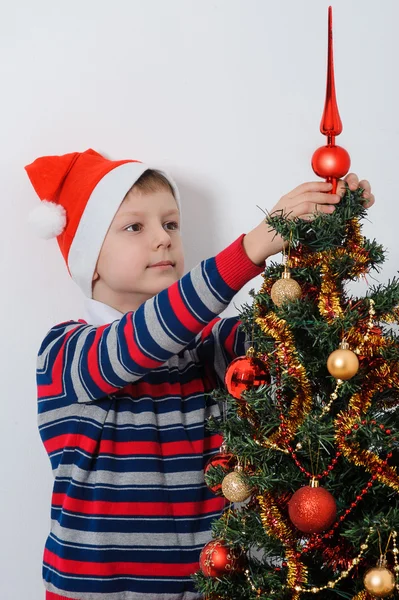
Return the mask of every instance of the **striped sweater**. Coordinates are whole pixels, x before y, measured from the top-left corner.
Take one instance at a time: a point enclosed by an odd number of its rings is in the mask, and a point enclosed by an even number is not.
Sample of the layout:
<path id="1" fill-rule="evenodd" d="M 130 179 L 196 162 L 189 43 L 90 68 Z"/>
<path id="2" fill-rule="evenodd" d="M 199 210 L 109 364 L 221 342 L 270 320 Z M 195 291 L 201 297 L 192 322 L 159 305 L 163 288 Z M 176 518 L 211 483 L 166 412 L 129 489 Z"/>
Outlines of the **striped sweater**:
<path id="1" fill-rule="evenodd" d="M 242 243 L 244 234 L 219 254 L 200 263 L 178 281 L 133 311 L 106 322 L 91 323 L 81 319 L 55 325 L 47 334 L 39 350 L 37 368 L 39 432 L 50 459 L 55 479 L 51 502 L 51 530 L 46 541 L 43 560 L 43 578 L 47 591 L 64 597 L 88 600 L 192 600 L 201 598 L 189 576 L 197 570 L 200 551 L 211 538 L 211 521 L 221 515 L 226 500 L 213 494 L 204 483 L 203 470 L 207 460 L 220 448 L 221 436 L 206 432 L 205 421 L 211 415 L 220 415 L 219 408 L 207 393 L 223 379 L 225 368 L 234 357 L 245 353 L 246 341 L 237 317 L 222 319 L 218 317 L 241 287 L 264 269 L 250 262 Z"/>

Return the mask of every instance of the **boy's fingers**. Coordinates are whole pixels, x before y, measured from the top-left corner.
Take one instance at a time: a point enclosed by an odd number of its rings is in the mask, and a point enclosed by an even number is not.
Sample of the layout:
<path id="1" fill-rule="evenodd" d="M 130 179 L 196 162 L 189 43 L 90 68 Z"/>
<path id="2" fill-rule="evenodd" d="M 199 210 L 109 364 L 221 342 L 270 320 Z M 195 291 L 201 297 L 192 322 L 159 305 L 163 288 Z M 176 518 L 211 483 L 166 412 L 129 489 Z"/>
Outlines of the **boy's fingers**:
<path id="1" fill-rule="evenodd" d="M 368 200 L 363 204 L 366 208 L 371 206 L 375 203 L 375 198 L 371 191 L 371 186 L 368 180 L 361 180 L 360 182 L 355 174 L 350 174 L 343 180 L 338 180 L 337 187 L 337 193 L 343 197 L 345 190 L 345 182 L 346 180 L 351 190 L 359 189 L 359 187 L 364 190 L 362 196 L 364 198 Z"/>
<path id="2" fill-rule="evenodd" d="M 355 173 L 350 173 L 342 180 L 338 180 L 337 185 L 336 194 L 326 193 L 331 191 L 332 186 L 330 183 L 321 181 L 304 183 L 298 186 L 281 199 L 280 203 L 285 205 L 283 210 L 290 213 L 291 215 L 310 220 L 318 213 L 324 213 L 331 214 L 335 209 L 335 205 L 341 201 L 346 189 L 346 183 L 351 190 L 356 190 L 359 186 L 364 189 L 363 195 L 365 208 L 369 208 L 374 204 L 375 200 L 374 196 L 371 192 L 371 188 L 370 183 L 366 180 L 360 181 Z"/>
<path id="3" fill-rule="evenodd" d="M 354 173 L 349 173 L 344 179 L 345 183 L 346 181 L 348 185 L 351 190 L 356 190 L 359 186 L 359 181 L 358 176 Z"/>
<path id="4" fill-rule="evenodd" d="M 369 193 L 367 194 L 371 195 L 371 186 L 368 180 L 361 180 L 359 183 L 359 187 L 363 188 L 364 190 L 363 197 L 364 195 L 364 193 Z"/>
<path id="5" fill-rule="evenodd" d="M 346 189 L 345 182 L 342 180 L 338 180 L 337 185 L 336 193 L 342 198 L 344 196 Z"/>
<path id="6" fill-rule="evenodd" d="M 331 191 L 332 187 L 331 183 L 320 181 L 315 182 L 307 182 L 300 185 L 295 188 L 285 196 L 288 198 L 293 198 L 304 193 L 309 192 L 326 192 Z"/>
<path id="7" fill-rule="evenodd" d="M 304 218 L 310 218 L 311 215 L 316 215 L 319 213 L 323 213 L 330 214 L 335 211 L 335 206 L 330 204 L 325 204 L 314 201 L 306 201 L 296 205 L 292 210 L 292 215 L 297 217 Z"/>
<path id="8" fill-rule="evenodd" d="M 366 208 L 370 208 L 375 202 L 375 198 L 373 194 L 370 194 L 370 197 L 368 197 L 363 194 L 363 197 L 365 197 L 365 201 L 362 205 Z"/>
<path id="9" fill-rule="evenodd" d="M 304 193 L 299 196 L 295 198 L 296 204 L 295 202 L 294 206 L 301 204 L 306 204 L 312 208 L 307 212 L 312 212 L 314 204 L 323 205 L 336 204 L 340 202 L 341 198 L 338 194 L 328 194 L 321 192 L 307 192 L 309 193 Z"/>

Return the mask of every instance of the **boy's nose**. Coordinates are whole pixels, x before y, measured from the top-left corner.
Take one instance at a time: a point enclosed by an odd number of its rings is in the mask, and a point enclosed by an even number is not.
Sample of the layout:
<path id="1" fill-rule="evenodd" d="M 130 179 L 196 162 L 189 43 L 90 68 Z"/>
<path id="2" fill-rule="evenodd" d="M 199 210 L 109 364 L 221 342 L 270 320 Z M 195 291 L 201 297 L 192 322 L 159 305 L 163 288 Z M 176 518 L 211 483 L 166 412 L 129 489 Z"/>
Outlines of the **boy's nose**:
<path id="1" fill-rule="evenodd" d="M 163 228 L 157 229 L 156 235 L 155 233 L 154 238 L 154 243 L 156 247 L 162 246 L 166 246 L 167 247 L 171 245 L 171 238 L 168 232 L 162 227 Z"/>

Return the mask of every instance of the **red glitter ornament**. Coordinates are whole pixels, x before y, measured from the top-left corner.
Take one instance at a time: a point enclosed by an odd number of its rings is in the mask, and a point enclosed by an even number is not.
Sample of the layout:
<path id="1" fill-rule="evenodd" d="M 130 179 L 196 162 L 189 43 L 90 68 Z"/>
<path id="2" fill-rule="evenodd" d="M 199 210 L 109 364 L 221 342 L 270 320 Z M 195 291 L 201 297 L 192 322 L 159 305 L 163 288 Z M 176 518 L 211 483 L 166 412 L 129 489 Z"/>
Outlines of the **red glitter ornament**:
<path id="1" fill-rule="evenodd" d="M 235 456 L 232 454 L 221 451 L 210 458 L 206 464 L 204 471 L 204 475 L 205 481 L 211 491 L 218 495 L 222 495 L 221 488 L 221 482 L 212 486 L 207 484 L 207 474 L 210 468 L 213 467 L 220 466 L 226 474 L 231 471 L 232 471 L 237 462 Z"/>
<path id="2" fill-rule="evenodd" d="M 237 550 L 231 548 L 226 545 L 223 540 L 213 540 L 205 545 L 201 552 L 199 562 L 201 570 L 206 577 L 217 577 L 228 574 L 240 573 L 243 569 L 243 555 Z"/>
<path id="3" fill-rule="evenodd" d="M 270 375 L 265 364 L 260 360 L 254 357 L 246 356 L 235 358 L 231 363 L 230 363 L 226 371 L 225 378 L 225 384 L 230 395 L 239 400 L 241 399 L 242 392 L 247 391 L 264 383 L 270 384 Z"/>
<path id="4" fill-rule="evenodd" d="M 321 533 L 330 527 L 335 520 L 337 511 L 336 503 L 333 497 L 325 488 L 319 487 L 317 480 L 312 480 L 310 485 L 302 487 L 294 493 L 288 505 L 288 511 L 291 522 L 302 532 L 310 534 L 315 533 Z"/>

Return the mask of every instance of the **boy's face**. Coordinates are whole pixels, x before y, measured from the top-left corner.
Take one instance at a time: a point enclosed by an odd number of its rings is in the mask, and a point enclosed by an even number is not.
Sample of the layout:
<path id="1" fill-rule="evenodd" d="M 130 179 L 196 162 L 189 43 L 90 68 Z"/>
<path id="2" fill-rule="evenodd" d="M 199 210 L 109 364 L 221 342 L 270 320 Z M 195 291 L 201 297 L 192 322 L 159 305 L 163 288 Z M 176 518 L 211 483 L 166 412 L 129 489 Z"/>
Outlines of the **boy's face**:
<path id="1" fill-rule="evenodd" d="M 101 250 L 93 278 L 93 298 L 109 305 L 124 313 L 138 308 L 143 302 L 152 297 L 182 277 L 184 270 L 184 259 L 180 228 L 180 217 L 176 200 L 171 192 L 162 188 L 155 192 L 142 193 L 140 190 L 133 188 L 126 197 L 119 208 L 108 231 Z M 161 262 L 167 262 L 172 264 L 160 266 L 153 266 Z"/>

